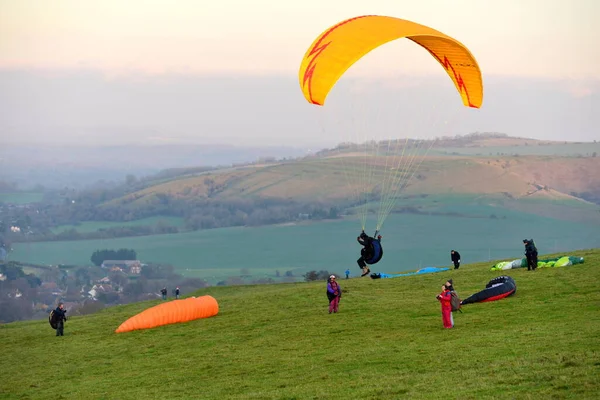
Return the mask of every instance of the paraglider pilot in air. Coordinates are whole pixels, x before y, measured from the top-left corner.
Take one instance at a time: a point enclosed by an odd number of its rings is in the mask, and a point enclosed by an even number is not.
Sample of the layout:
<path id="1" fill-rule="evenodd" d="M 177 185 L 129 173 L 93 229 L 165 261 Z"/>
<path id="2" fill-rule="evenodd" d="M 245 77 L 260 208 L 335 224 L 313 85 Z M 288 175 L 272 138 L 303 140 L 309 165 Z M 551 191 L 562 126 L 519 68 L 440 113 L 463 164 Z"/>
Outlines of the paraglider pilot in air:
<path id="1" fill-rule="evenodd" d="M 375 264 L 381 260 L 383 254 L 383 250 L 380 242 L 382 237 L 379 234 L 376 239 L 367 235 L 363 230 L 357 239 L 358 243 L 364 247 L 361 250 L 361 257 L 357 261 L 357 263 L 362 270 L 363 271 L 361 275 L 363 277 L 370 273 L 370 270 L 367 265 L 368 264 L 370 265 Z"/>

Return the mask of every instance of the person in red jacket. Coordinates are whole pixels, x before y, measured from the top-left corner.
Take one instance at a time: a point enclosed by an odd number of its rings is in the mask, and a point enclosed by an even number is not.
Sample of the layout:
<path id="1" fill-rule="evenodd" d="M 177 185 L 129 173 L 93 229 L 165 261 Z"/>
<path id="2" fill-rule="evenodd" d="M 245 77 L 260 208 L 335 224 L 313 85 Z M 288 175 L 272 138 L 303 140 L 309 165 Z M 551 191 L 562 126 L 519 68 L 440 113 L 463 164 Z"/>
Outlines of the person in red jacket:
<path id="1" fill-rule="evenodd" d="M 452 319 L 451 293 L 450 290 L 446 285 L 442 285 L 442 292 L 435 297 L 441 304 L 443 325 L 445 329 L 453 328 Z"/>

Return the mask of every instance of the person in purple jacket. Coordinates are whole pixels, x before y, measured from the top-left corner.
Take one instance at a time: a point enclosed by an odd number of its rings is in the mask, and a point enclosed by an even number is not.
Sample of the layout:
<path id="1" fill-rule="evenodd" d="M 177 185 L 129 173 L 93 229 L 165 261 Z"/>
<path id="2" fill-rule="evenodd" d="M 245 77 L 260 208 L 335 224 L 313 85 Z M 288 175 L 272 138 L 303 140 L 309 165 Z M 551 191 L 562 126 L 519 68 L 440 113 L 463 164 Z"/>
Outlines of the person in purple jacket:
<path id="1" fill-rule="evenodd" d="M 329 314 L 338 312 L 339 303 L 341 296 L 341 286 L 337 283 L 335 275 L 331 275 L 328 280 L 327 289 L 327 296 L 329 300 Z"/>

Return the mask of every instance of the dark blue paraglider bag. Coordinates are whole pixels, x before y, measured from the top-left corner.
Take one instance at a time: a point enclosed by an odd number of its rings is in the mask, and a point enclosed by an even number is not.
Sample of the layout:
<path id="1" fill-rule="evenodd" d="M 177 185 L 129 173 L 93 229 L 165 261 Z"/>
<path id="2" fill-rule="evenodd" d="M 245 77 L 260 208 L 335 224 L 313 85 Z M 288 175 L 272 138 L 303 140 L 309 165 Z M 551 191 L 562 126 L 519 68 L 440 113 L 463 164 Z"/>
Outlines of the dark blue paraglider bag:
<path id="1" fill-rule="evenodd" d="M 372 256 L 368 259 L 364 261 L 368 264 L 374 264 L 381 260 L 381 259 L 383 255 L 383 250 L 380 241 L 376 239 L 371 240 L 372 252 Z"/>
<path id="2" fill-rule="evenodd" d="M 49 315 L 49 322 L 50 326 L 54 329 L 57 329 L 58 325 L 58 320 L 56 317 L 56 315 L 54 310 L 52 310 Z"/>

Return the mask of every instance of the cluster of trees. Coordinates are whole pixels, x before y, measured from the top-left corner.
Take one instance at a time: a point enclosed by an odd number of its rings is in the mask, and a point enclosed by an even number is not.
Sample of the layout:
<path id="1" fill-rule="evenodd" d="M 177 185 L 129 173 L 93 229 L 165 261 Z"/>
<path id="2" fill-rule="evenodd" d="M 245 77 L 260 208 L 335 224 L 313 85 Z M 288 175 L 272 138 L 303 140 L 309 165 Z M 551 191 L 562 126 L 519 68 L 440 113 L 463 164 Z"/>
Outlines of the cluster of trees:
<path id="1" fill-rule="evenodd" d="M 196 230 L 238 226 L 256 226 L 289 222 L 297 220 L 302 216 L 306 219 L 318 220 L 339 218 L 340 210 L 335 205 L 326 203 L 303 203 L 287 199 L 263 198 L 226 199 L 196 198 L 180 199 L 161 193 L 154 195 L 142 204 L 133 203 L 104 205 L 100 208 L 96 202 L 105 197 L 91 199 L 89 194 L 77 198 L 74 204 L 70 201 L 64 203 L 40 205 L 16 208 L 5 206 L 0 208 L 3 219 L 28 228 L 18 233 L 10 233 L 10 224 L 0 225 L 0 240 L 4 236 L 7 242 L 101 239 L 159 234 L 178 233 L 180 229 L 161 221 L 151 225 L 113 227 L 90 232 L 79 232 L 75 226 L 82 221 L 115 221 L 126 222 L 157 215 L 181 217 L 185 220 L 184 230 Z M 51 230 L 55 225 L 74 224 L 74 228 L 56 233 Z"/>
<path id="2" fill-rule="evenodd" d="M 316 270 L 312 270 L 304 274 L 304 280 L 308 282 L 311 281 L 316 281 L 327 280 L 331 274 L 326 270 L 314 271 Z"/>
<path id="3" fill-rule="evenodd" d="M 236 226 L 256 226 L 274 224 L 295 221 L 304 215 L 313 220 L 330 219 L 339 218 L 339 209 L 333 205 L 317 203 L 301 203 L 288 199 L 259 198 L 255 199 L 234 199 L 226 200 L 198 199 L 190 203 L 188 208 L 184 215 L 186 219 L 186 227 L 192 230 L 207 229 Z"/>
<path id="4" fill-rule="evenodd" d="M 135 250 L 131 249 L 123 249 L 113 250 L 106 249 L 102 250 L 96 250 L 92 255 L 90 259 L 94 265 L 99 266 L 106 260 L 137 260 L 137 254 Z"/>
<path id="5" fill-rule="evenodd" d="M 104 228 L 91 232 L 79 232 L 76 227 L 55 234 L 49 231 L 43 232 L 36 232 L 28 238 L 31 241 L 60 241 L 81 240 L 104 239 L 123 237 L 146 236 L 150 235 L 178 233 L 179 228 L 165 224 L 160 222 L 153 225 L 142 225 Z"/>

